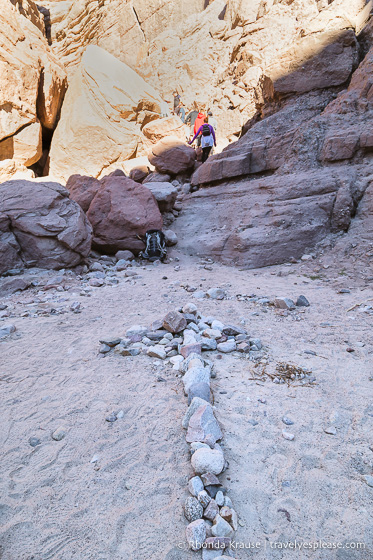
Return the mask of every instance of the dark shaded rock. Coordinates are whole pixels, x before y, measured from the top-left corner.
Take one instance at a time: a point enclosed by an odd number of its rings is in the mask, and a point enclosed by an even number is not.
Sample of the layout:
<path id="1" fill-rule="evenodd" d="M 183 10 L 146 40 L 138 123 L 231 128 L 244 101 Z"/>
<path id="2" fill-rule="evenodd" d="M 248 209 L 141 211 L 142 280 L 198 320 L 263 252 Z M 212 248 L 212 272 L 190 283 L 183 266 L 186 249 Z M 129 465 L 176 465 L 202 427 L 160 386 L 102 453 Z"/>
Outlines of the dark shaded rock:
<path id="1" fill-rule="evenodd" d="M 62 185 L 52 182 L 33 182 L 25 180 L 15 180 L 2 183 L 0 191 L 0 274 L 15 267 L 32 266 L 53 269 L 75 266 L 79 264 L 82 258 L 88 256 L 91 246 L 92 232 L 91 227 L 81 207 L 68 197 L 68 192 Z"/>

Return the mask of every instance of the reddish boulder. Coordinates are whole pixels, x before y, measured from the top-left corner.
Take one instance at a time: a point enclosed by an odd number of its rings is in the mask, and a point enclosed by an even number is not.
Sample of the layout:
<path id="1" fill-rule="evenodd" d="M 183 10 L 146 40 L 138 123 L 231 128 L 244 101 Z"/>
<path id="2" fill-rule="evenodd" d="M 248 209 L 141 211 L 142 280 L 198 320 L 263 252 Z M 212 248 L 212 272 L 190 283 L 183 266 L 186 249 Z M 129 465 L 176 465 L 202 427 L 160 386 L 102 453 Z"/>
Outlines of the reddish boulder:
<path id="1" fill-rule="evenodd" d="M 156 201 L 152 193 L 144 186 L 126 177 L 113 176 L 101 179 L 101 186 L 92 202 L 88 211 L 87 216 L 93 227 L 93 244 L 97 249 L 111 253 L 115 253 L 119 250 L 128 250 L 137 252 L 144 248 L 143 242 L 137 236 L 142 235 L 149 229 L 162 229 L 162 218 Z"/>
<path id="2" fill-rule="evenodd" d="M 42 182 L 38 183 L 25 180 L 15 180 L 2 183 L 0 191 L 0 274 L 14 267 L 27 267 L 36 266 L 51 269 L 75 266 L 80 263 L 82 257 L 88 256 L 91 247 L 92 229 L 83 211 L 77 203 L 69 199 L 68 192 L 61 184 L 50 182 Z"/>
<path id="3" fill-rule="evenodd" d="M 75 174 L 70 177 L 66 183 L 66 187 L 70 193 L 70 198 L 79 204 L 84 211 L 87 212 L 92 201 L 100 187 L 101 184 L 99 180 L 93 177 L 78 175 L 80 174 Z"/>
<path id="4" fill-rule="evenodd" d="M 155 166 L 157 171 L 161 173 L 168 173 L 172 175 L 177 175 L 193 168 L 194 166 L 196 155 L 195 150 L 177 138 L 170 136 L 162 139 L 153 146 L 148 158 L 150 163 Z"/>

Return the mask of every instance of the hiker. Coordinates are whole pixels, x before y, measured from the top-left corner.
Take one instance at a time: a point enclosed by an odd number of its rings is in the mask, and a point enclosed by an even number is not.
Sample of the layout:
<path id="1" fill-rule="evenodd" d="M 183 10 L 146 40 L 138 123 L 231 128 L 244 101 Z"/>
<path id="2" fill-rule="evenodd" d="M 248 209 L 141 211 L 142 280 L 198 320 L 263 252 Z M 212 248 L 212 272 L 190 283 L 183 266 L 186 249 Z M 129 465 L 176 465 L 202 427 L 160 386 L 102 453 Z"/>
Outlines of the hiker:
<path id="1" fill-rule="evenodd" d="M 192 144 L 194 140 L 199 136 L 201 140 L 202 152 L 202 164 L 206 161 L 209 156 L 213 146 L 213 144 L 216 148 L 216 141 L 215 132 L 213 126 L 208 123 L 208 117 L 205 117 L 204 122 L 199 128 L 196 133 L 193 139 L 188 144 Z"/>
<path id="2" fill-rule="evenodd" d="M 194 124 L 194 134 L 196 139 L 197 137 L 197 145 L 198 147 L 201 146 L 201 136 L 196 134 L 197 130 L 205 123 L 206 116 L 201 110 L 198 114 Z"/>
<path id="3" fill-rule="evenodd" d="M 213 127 L 215 132 L 217 131 L 217 122 L 215 118 L 214 119 L 213 114 L 209 109 L 208 114 L 208 123 Z"/>
<path id="4" fill-rule="evenodd" d="M 169 109 L 168 104 L 166 101 L 162 100 L 160 104 L 161 108 L 161 118 L 164 118 L 169 116 Z"/>
<path id="5" fill-rule="evenodd" d="M 185 113 L 184 104 L 181 102 L 180 102 L 177 108 L 177 112 L 176 113 L 179 117 L 184 124 L 185 122 Z"/>
<path id="6" fill-rule="evenodd" d="M 185 124 L 190 125 L 190 136 L 191 138 L 194 134 L 194 127 L 195 121 L 198 115 L 198 110 L 196 109 L 192 109 L 188 114 L 185 119 Z"/>
<path id="7" fill-rule="evenodd" d="M 180 96 L 176 90 L 174 93 L 173 91 L 174 101 L 174 107 L 173 107 L 176 114 L 178 114 L 177 111 L 178 106 L 181 100 Z"/>

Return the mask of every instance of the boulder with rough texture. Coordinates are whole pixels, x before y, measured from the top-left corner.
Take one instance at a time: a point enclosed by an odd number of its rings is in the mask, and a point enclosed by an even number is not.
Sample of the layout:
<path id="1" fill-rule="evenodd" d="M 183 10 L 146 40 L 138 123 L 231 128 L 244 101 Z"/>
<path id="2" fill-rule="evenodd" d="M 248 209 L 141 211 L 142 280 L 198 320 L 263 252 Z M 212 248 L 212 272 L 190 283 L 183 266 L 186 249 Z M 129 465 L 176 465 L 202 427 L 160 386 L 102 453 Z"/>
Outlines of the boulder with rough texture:
<path id="1" fill-rule="evenodd" d="M 70 176 L 66 184 L 66 187 L 70 194 L 70 198 L 79 204 L 84 211 L 87 212 L 92 201 L 96 195 L 101 185 L 100 181 L 93 177 L 83 176 L 78 174 Z"/>
<path id="2" fill-rule="evenodd" d="M 184 211 L 175 224 L 175 230 L 179 238 L 178 248 L 187 253 L 216 258 L 227 264 L 235 264 L 252 268 L 272 265 L 288 261 L 292 257 L 299 258 L 329 232 L 347 229 L 357 203 L 362 194 L 357 172 L 352 166 L 310 171 L 225 184 L 209 189 L 203 189 L 184 199 Z M 339 201 L 343 195 L 345 213 L 340 211 L 341 205 Z"/>
<path id="3" fill-rule="evenodd" d="M 147 229 L 162 229 L 162 218 L 156 201 L 149 189 L 123 176 L 104 177 L 98 191 L 90 205 L 87 216 L 93 227 L 93 244 L 97 249 L 113 253 L 119 250 L 127 250 L 138 252 L 144 248 L 144 243 L 137 237 L 145 234 Z"/>
<path id="4" fill-rule="evenodd" d="M 161 173 L 168 173 L 172 175 L 176 175 L 192 169 L 195 163 L 196 154 L 194 149 L 187 145 L 176 137 L 165 137 L 153 146 L 148 156 L 150 163 L 155 166 L 156 170 Z"/>
<path id="5" fill-rule="evenodd" d="M 152 193 L 157 201 L 159 208 L 162 213 L 171 211 L 175 203 L 178 192 L 177 188 L 168 182 L 155 182 L 151 181 L 144 184 Z"/>
<path id="6" fill-rule="evenodd" d="M 50 154 L 50 175 L 66 180 L 73 172 L 98 177 L 104 168 L 117 161 L 127 160 L 135 155 L 141 132 L 140 127 L 148 112 L 154 115 L 160 112 L 160 98 L 157 92 L 129 67 L 104 50 L 96 46 L 90 45 L 85 52 L 80 65 L 70 82 L 63 106 L 59 123 L 53 136 Z"/>
<path id="7" fill-rule="evenodd" d="M 155 120 L 148 123 L 141 129 L 145 137 L 149 142 L 149 144 L 155 144 L 164 137 L 168 137 L 170 136 L 175 137 L 183 141 L 189 136 L 189 127 L 183 124 L 178 116 L 171 116 L 169 117 Z"/>
<path id="8" fill-rule="evenodd" d="M 0 189 L 0 274 L 12 268 L 24 266 L 28 267 L 32 266 L 54 269 L 74 266 L 80 263 L 82 257 L 88 256 L 91 246 L 92 232 L 91 227 L 84 213 L 78 204 L 69 199 L 67 190 L 58 183 L 46 182 L 40 182 L 36 183 L 24 180 L 16 180 L 3 183 Z"/>

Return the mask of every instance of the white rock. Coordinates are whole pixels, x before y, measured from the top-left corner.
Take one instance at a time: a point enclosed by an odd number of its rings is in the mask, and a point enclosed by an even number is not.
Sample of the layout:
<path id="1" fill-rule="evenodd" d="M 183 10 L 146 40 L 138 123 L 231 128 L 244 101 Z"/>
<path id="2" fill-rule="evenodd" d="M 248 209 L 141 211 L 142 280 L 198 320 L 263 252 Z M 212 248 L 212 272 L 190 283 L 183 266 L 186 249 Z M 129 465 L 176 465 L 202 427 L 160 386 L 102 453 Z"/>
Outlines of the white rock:
<path id="1" fill-rule="evenodd" d="M 206 538 L 206 526 L 204 520 L 200 519 L 194 521 L 187 526 L 186 531 L 186 537 L 189 547 L 193 550 L 197 550 L 201 549 L 204 542 Z"/>
<path id="2" fill-rule="evenodd" d="M 204 491 L 204 486 L 202 481 L 200 477 L 196 476 L 195 476 L 189 480 L 188 485 L 188 489 L 192 496 L 196 497 L 198 496 L 200 492 Z"/>
<path id="3" fill-rule="evenodd" d="M 182 309 L 183 313 L 193 314 L 196 315 L 198 311 L 197 306 L 193 303 L 186 303 L 188 304 L 184 305 Z"/>
<path id="4" fill-rule="evenodd" d="M 232 352 L 236 350 L 236 344 L 235 340 L 228 340 L 228 341 L 220 343 L 217 346 L 217 350 L 224 353 L 228 353 Z"/>
<path id="5" fill-rule="evenodd" d="M 216 329 L 220 331 L 222 331 L 224 327 L 224 325 L 221 321 L 217 320 L 213 320 L 215 321 L 212 321 L 211 326 L 212 329 Z"/>
<path id="6" fill-rule="evenodd" d="M 282 437 L 287 440 L 291 441 L 294 440 L 295 436 L 289 432 L 285 431 L 287 430 L 282 430 Z"/>
<path id="7" fill-rule="evenodd" d="M 132 326 L 126 330 L 126 336 L 129 337 L 137 335 L 144 336 L 145 336 L 148 331 L 148 328 L 144 326 L 140 325 L 134 325 Z"/>
<path id="8" fill-rule="evenodd" d="M 163 360 L 166 359 L 166 352 L 163 346 L 152 346 L 148 348 L 147 353 L 148 356 L 153 357 L 159 358 Z"/>
<path id="9" fill-rule="evenodd" d="M 194 454 L 192 455 L 191 462 L 195 472 L 198 474 L 202 474 L 208 472 L 210 472 L 216 475 L 220 474 L 223 470 L 225 462 L 223 453 L 217 449 L 213 449 L 201 448 L 196 450 Z"/>

